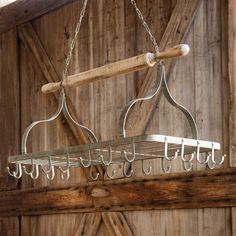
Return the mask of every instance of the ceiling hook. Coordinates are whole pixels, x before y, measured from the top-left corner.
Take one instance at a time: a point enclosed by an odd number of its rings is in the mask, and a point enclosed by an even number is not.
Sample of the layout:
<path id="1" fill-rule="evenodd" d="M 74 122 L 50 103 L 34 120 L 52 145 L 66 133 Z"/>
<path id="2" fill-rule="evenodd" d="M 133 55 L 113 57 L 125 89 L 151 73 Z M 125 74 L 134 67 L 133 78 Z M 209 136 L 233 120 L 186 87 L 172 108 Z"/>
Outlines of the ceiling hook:
<path id="1" fill-rule="evenodd" d="M 142 160 L 142 171 L 144 175 L 150 175 L 152 170 L 152 166 L 151 166 L 149 161 L 149 165 L 147 171 L 144 166 L 144 160 Z"/>
<path id="2" fill-rule="evenodd" d="M 90 166 L 90 168 L 89 175 L 91 179 L 95 181 L 96 180 L 97 180 L 100 174 L 99 173 L 98 171 L 94 177 L 92 167 L 94 166 Z"/>
<path id="3" fill-rule="evenodd" d="M 127 167 L 127 171 L 125 166 L 126 162 L 124 162 L 123 167 L 123 174 L 124 176 L 129 178 L 130 177 L 134 174 L 133 173 L 132 164 L 130 164 L 128 168 Z"/>

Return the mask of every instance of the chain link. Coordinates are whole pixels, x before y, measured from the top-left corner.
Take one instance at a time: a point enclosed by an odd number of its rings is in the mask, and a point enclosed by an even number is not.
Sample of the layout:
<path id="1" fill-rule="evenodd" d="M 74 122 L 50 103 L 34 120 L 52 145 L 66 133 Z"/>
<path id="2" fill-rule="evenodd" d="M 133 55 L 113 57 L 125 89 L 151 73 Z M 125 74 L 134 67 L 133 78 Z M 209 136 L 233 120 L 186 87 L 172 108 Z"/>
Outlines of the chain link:
<path id="1" fill-rule="evenodd" d="M 159 53 L 159 47 L 156 40 L 151 31 L 144 18 L 142 14 L 137 5 L 135 0 L 131 0 L 131 3 L 134 7 L 138 16 L 140 19 L 145 29 L 149 36 L 151 41 L 154 46 L 156 53 Z"/>
<path id="2" fill-rule="evenodd" d="M 88 0 L 84 0 L 83 6 L 81 10 L 79 20 L 76 26 L 73 39 L 72 40 L 69 48 L 69 52 L 65 61 L 65 66 L 63 72 L 61 83 L 61 87 L 63 80 L 67 77 L 68 69 L 69 65 L 71 61 L 72 55 L 76 42 L 77 37 L 81 27 L 82 20 L 84 16 L 86 9 L 86 5 L 87 7 Z"/>
<path id="3" fill-rule="evenodd" d="M 61 85 L 62 86 L 63 79 L 64 80 L 67 76 L 68 72 L 68 68 L 70 64 L 72 57 L 73 52 L 76 42 L 77 37 L 81 27 L 82 20 L 84 16 L 86 9 L 86 5 L 87 7 L 88 0 L 84 0 L 83 6 L 81 10 L 79 20 L 77 24 L 75 29 L 74 36 L 70 44 L 69 51 L 69 52 L 65 61 L 65 65 L 62 76 Z M 131 0 L 131 3 L 134 7 L 138 16 L 140 19 L 145 29 L 149 36 L 151 41 L 154 46 L 156 52 L 159 53 L 159 47 L 154 36 L 153 35 L 142 14 L 137 5 L 135 0 Z"/>

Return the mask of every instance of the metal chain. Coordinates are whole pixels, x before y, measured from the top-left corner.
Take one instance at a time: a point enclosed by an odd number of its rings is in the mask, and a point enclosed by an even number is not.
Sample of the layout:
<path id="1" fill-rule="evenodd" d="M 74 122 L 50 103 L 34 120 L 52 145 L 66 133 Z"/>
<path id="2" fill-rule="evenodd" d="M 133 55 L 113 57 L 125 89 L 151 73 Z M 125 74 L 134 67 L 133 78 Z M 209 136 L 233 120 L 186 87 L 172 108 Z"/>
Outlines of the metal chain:
<path id="1" fill-rule="evenodd" d="M 145 29 L 149 36 L 151 41 L 152 41 L 152 43 L 154 46 L 156 53 L 159 53 L 159 47 L 156 40 L 151 31 L 144 18 L 142 14 L 137 5 L 135 0 L 131 0 L 131 3 L 134 7 L 138 16 L 140 19 Z"/>
<path id="2" fill-rule="evenodd" d="M 74 31 L 74 36 L 72 40 L 69 48 L 69 52 L 65 61 L 65 65 L 62 76 L 61 85 L 62 87 L 62 84 L 63 80 L 67 77 L 68 69 L 69 66 L 71 61 L 72 55 L 75 45 L 77 37 L 81 27 L 82 20 L 84 16 L 86 9 L 86 5 L 87 7 L 88 0 L 84 0 L 83 6 L 81 10 L 79 20 L 76 26 L 75 33 Z M 138 16 L 142 22 L 143 25 L 151 40 L 156 52 L 159 53 L 159 47 L 154 36 L 153 35 L 142 14 L 137 5 L 135 0 L 131 0 L 131 3 L 134 7 L 136 11 Z"/>
<path id="3" fill-rule="evenodd" d="M 72 40 L 69 48 L 69 52 L 65 61 L 65 66 L 63 72 L 61 83 L 61 87 L 63 80 L 67 77 L 68 69 L 69 65 L 71 61 L 72 55 L 75 45 L 77 37 L 81 27 L 82 20 L 84 16 L 86 9 L 86 5 L 87 7 L 88 0 L 84 0 L 83 6 L 81 10 L 79 20 L 76 26 L 73 39 Z"/>

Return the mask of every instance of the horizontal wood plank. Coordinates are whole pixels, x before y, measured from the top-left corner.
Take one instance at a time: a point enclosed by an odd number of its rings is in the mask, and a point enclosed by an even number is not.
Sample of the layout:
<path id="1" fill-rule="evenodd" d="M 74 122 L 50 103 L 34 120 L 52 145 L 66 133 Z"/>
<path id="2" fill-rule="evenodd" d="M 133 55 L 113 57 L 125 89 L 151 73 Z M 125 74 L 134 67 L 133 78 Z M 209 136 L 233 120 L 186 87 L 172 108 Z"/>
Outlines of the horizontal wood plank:
<path id="1" fill-rule="evenodd" d="M 48 12 L 56 9 L 68 3 L 74 2 L 76 0 L 52 0 L 48 1 L 42 0 L 18 0 L 16 1 L 11 3 L 1 8 L 0 9 L 0 34 L 16 26 L 29 21 L 44 14 Z"/>
<path id="2" fill-rule="evenodd" d="M 7 191 L 0 192 L 0 216 L 32 215 L 51 214 L 70 212 L 88 212 L 132 210 L 163 209 L 194 208 L 225 207 L 236 206 L 236 168 L 231 168 L 227 169 L 222 169 L 189 173 L 181 173 L 162 175 L 154 177 L 140 178 L 134 180 L 128 179 L 115 180 L 103 182 L 93 182 L 82 185 L 72 185 L 64 187 L 49 187 L 34 189 Z M 101 190 L 107 194 L 96 196 L 97 190 Z"/>

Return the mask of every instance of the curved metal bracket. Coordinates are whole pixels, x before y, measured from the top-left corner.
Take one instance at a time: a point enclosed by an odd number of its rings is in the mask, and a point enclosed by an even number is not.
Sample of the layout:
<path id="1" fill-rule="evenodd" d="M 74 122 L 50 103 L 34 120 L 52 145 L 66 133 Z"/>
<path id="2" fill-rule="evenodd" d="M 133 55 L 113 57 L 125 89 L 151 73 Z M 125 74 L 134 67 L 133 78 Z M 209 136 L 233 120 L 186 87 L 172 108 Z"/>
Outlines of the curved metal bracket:
<path id="1" fill-rule="evenodd" d="M 27 141 L 29 134 L 33 127 L 34 127 L 39 124 L 44 123 L 50 122 L 56 119 L 60 114 L 63 111 L 64 114 L 67 119 L 71 121 L 78 127 L 83 129 L 86 130 L 86 131 L 92 139 L 93 142 L 97 142 L 98 140 L 94 133 L 91 130 L 85 126 L 79 124 L 73 119 L 68 110 L 66 102 L 65 94 L 63 90 L 62 90 L 60 94 L 59 104 L 57 110 L 54 115 L 53 115 L 48 119 L 41 120 L 34 122 L 28 126 L 24 132 L 22 139 L 21 146 L 21 150 L 22 154 L 26 154 L 27 153 L 27 149 L 26 144 L 27 146 Z"/>
<path id="2" fill-rule="evenodd" d="M 134 99 L 129 102 L 128 103 L 123 110 L 119 121 L 119 128 L 120 136 L 122 137 L 126 137 L 126 132 L 125 130 L 127 117 L 130 110 L 133 105 L 138 102 L 152 99 L 158 92 L 161 88 L 163 90 L 163 94 L 167 99 L 170 104 L 175 107 L 182 111 L 187 119 L 191 129 L 193 138 L 196 139 L 198 138 L 198 134 L 197 127 L 192 115 L 191 114 L 185 107 L 176 102 L 172 96 L 171 95 L 167 84 L 164 65 L 163 66 L 161 63 L 157 64 L 157 74 L 154 86 L 150 89 L 146 97 Z"/>

